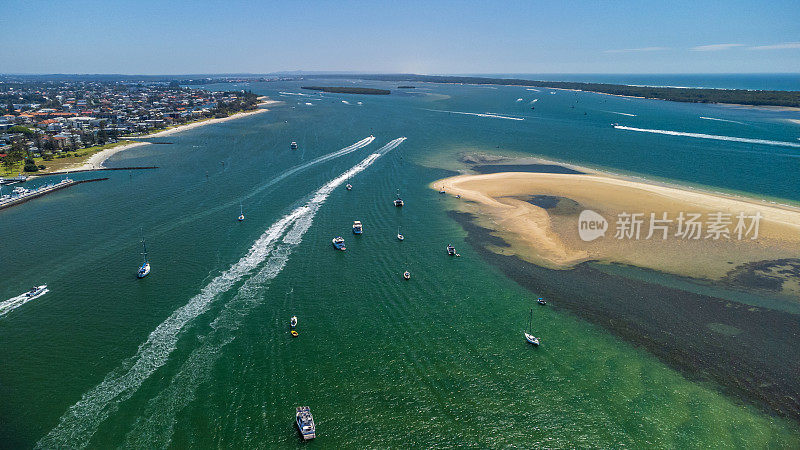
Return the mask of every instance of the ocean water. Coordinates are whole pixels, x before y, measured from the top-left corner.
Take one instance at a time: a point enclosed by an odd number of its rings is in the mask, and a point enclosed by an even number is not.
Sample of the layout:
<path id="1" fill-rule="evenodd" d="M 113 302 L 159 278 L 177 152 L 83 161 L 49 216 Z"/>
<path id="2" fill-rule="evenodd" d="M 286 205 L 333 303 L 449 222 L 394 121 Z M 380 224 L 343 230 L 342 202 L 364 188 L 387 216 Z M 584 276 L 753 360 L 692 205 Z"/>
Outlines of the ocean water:
<path id="1" fill-rule="evenodd" d="M 587 82 L 617 84 L 686 87 L 726 89 L 767 90 L 800 90 L 800 74 L 785 74 L 778 74 L 493 74 L 497 76 L 539 80 Z"/>
<path id="2" fill-rule="evenodd" d="M 538 294 L 511 281 L 465 241 L 466 231 L 447 214 L 454 201 L 427 188 L 428 184 L 459 169 L 458 154 L 475 151 L 541 156 L 599 168 L 726 191 L 752 193 L 777 202 L 800 203 L 800 127 L 797 113 L 708 105 L 694 105 L 542 89 L 421 84 L 416 89 L 387 96 L 351 96 L 302 92 L 299 82 L 207 86 L 212 89 L 246 89 L 285 102 L 269 112 L 152 140 L 169 144 L 140 147 L 114 155 L 111 166 L 158 165 L 159 170 L 107 172 L 108 181 L 85 184 L 0 212 L 0 302 L 16 297 L 32 285 L 47 283 L 51 292 L 0 315 L 0 441 L 3 447 L 289 447 L 301 444 L 294 423 L 294 407 L 309 404 L 317 422 L 317 445 L 335 447 L 481 446 L 614 447 L 797 447 L 800 443 L 799 424 L 745 399 L 730 396 L 713 382 L 696 382 L 643 349 L 558 308 L 536 308 L 533 323 L 544 344 L 537 350 L 526 345 L 521 335 Z M 146 238 L 153 270 L 148 278 L 137 280 L 141 234 Z M 334 251 L 329 240 L 343 235 L 348 251 Z M 289 336 L 288 319 L 297 314 L 299 338 Z M 364 222 L 364 235 L 355 237 L 350 231 L 353 220 Z M 401 209 L 391 205 L 397 189 L 407 204 Z M 444 249 L 451 242 L 462 257 L 448 258 Z M 786 355 L 786 364 L 797 364 L 797 355 Z M 394 87 L 390 83 L 368 82 L 367 86 Z M 247 220 L 237 222 L 241 202 Z M 398 226 L 407 239 L 396 241 Z"/>

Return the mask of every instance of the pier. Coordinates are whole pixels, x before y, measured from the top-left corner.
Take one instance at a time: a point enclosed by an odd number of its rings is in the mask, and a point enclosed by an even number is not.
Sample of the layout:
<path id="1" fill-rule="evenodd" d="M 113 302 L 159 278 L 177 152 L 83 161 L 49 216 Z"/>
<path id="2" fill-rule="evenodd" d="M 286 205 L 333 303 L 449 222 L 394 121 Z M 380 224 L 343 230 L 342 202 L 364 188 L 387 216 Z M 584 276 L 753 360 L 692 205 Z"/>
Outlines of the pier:
<path id="1" fill-rule="evenodd" d="M 74 185 L 85 183 L 107 180 L 109 178 L 96 178 L 98 179 L 81 180 L 77 181 L 71 180 L 66 180 L 51 186 L 46 186 L 22 195 L 5 200 L 0 200 L 0 210 L 14 206 L 51 193 Z"/>

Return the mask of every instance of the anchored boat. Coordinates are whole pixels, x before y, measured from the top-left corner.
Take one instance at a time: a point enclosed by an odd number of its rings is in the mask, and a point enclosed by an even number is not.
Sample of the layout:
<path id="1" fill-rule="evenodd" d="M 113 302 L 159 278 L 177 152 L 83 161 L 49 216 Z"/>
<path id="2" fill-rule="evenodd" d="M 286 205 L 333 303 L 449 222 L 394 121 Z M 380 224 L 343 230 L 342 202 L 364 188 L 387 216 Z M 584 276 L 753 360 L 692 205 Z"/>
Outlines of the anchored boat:
<path id="1" fill-rule="evenodd" d="M 448 244 L 448 245 L 446 248 L 448 255 L 456 255 L 456 251 L 454 246 L 452 244 Z"/>
<path id="2" fill-rule="evenodd" d="M 397 191 L 397 197 L 394 201 L 394 206 L 399 207 L 405 206 L 404 205 L 404 203 L 399 193 L 399 188 Z"/>
<path id="3" fill-rule="evenodd" d="M 308 406 L 296 407 L 296 420 L 297 426 L 304 440 L 315 439 L 315 426 L 313 417 Z"/>
<path id="4" fill-rule="evenodd" d="M 404 238 L 403 234 L 400 233 L 400 229 L 398 226 L 397 238 L 399 241 L 403 241 L 404 239 Z"/>
<path id="5" fill-rule="evenodd" d="M 345 240 L 341 237 L 337 237 L 332 239 L 332 243 L 335 248 L 342 251 L 345 251 L 346 249 L 344 241 Z"/>
<path id="6" fill-rule="evenodd" d="M 292 316 L 290 320 L 290 325 L 292 328 L 296 327 L 298 320 L 296 316 Z"/>
<path id="7" fill-rule="evenodd" d="M 353 233 L 357 235 L 359 235 L 363 233 L 363 227 L 361 222 L 359 221 L 354 221 L 353 226 Z"/>
<path id="8" fill-rule="evenodd" d="M 540 343 L 538 338 L 534 336 L 530 333 L 531 329 L 532 321 L 532 317 L 533 309 L 531 309 L 530 312 L 530 317 L 529 322 L 528 331 L 524 332 L 524 334 L 526 341 L 533 345 L 538 347 Z"/>
<path id="9" fill-rule="evenodd" d="M 409 271 L 405 271 L 403 275 L 403 277 L 405 280 L 409 280 L 411 276 Z"/>
<path id="10" fill-rule="evenodd" d="M 293 140 L 290 144 L 290 149 L 292 150 L 296 150 L 298 148 L 298 144 L 294 141 Z"/>
<path id="11" fill-rule="evenodd" d="M 150 272 L 151 268 L 147 257 L 147 253 L 145 241 L 142 236 L 143 253 L 142 251 L 143 259 L 143 264 L 139 269 L 137 275 L 138 278 L 143 278 L 147 276 Z"/>
<path id="12" fill-rule="evenodd" d="M 244 221 L 245 218 L 243 212 L 243 207 L 241 203 L 240 204 L 240 216 L 238 218 L 239 221 Z"/>

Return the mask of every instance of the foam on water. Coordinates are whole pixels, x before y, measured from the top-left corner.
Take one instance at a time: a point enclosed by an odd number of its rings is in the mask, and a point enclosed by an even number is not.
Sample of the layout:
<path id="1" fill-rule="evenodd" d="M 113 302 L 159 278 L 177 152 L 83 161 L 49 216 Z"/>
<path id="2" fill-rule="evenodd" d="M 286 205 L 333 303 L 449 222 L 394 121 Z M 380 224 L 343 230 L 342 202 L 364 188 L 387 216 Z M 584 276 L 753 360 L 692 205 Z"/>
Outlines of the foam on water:
<path id="1" fill-rule="evenodd" d="M 30 301 L 40 297 L 50 291 L 46 288 L 43 292 L 35 297 L 29 297 L 24 294 L 8 299 L 0 303 L 0 317 L 1 317 L 9 313 L 19 307 Z"/>
<path id="2" fill-rule="evenodd" d="M 392 141 L 316 191 L 307 203 L 297 208 L 270 226 L 252 246 L 246 255 L 224 272 L 216 277 L 185 305 L 178 309 L 156 328 L 140 346 L 136 354 L 122 363 L 119 367 L 107 375 L 104 381 L 89 391 L 61 417 L 59 424 L 36 444 L 41 448 L 85 447 L 101 423 L 119 408 L 119 404 L 130 398 L 150 375 L 166 363 L 185 327 L 208 309 L 215 300 L 248 275 L 271 255 L 270 261 L 279 261 L 266 264 L 258 273 L 254 281 L 247 280 L 240 289 L 250 293 L 253 284 L 274 278 L 283 266 L 289 254 L 285 252 L 287 246 L 296 246 L 311 225 L 314 215 L 333 190 L 351 177 L 367 168 L 382 155 L 396 147 L 406 139 L 402 137 Z M 283 251 L 277 252 L 275 245 L 288 228 L 282 244 L 277 247 Z M 273 258 L 282 253 L 284 257 Z"/>
<path id="3" fill-rule="evenodd" d="M 639 128 L 616 125 L 613 127 L 619 130 L 623 130 L 641 132 L 678 136 L 691 137 L 703 139 L 707 139 L 745 143 L 778 146 L 782 146 L 800 148 L 800 144 L 790 142 L 734 137 L 729 136 L 713 135 L 665 130 L 651 129 L 643 129 Z"/>
<path id="4" fill-rule="evenodd" d="M 526 88 L 527 92 L 528 91 L 540 92 L 540 90 L 532 88 Z"/>
<path id="5" fill-rule="evenodd" d="M 466 115 L 481 117 L 502 119 L 519 121 L 523 121 L 526 119 L 518 117 L 507 116 L 491 113 L 477 113 L 454 111 L 443 110 L 431 109 L 425 109 L 428 111 L 446 113 Z"/>
<path id="6" fill-rule="evenodd" d="M 634 114 L 621 112 L 609 111 L 602 111 L 604 112 L 614 114 L 622 115 L 631 117 L 635 117 L 638 115 Z"/>

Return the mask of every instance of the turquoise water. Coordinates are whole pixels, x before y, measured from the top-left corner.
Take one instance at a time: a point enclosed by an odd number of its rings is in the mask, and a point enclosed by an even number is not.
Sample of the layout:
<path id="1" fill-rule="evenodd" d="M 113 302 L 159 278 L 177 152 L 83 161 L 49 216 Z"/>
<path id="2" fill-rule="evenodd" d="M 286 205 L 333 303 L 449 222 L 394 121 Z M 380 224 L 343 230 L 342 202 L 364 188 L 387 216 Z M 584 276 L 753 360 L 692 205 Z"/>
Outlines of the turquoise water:
<path id="1" fill-rule="evenodd" d="M 465 231 L 447 215 L 448 200 L 425 186 L 458 168 L 457 154 L 467 151 L 538 155 L 596 167 L 800 202 L 800 147 L 800 126 L 789 122 L 797 113 L 629 99 L 585 93 L 505 87 L 419 85 L 414 92 L 386 96 L 298 95 L 300 82 L 237 85 L 285 102 L 265 113 L 153 140 L 172 144 L 146 146 L 119 153 L 108 162 L 112 166 L 158 165 L 158 171 L 109 172 L 110 181 L 80 185 L 0 213 L 1 301 L 17 296 L 34 284 L 48 283 L 51 292 L 0 316 L 0 437 L 4 447 L 58 446 L 125 447 L 295 446 L 300 442 L 293 422 L 294 406 L 310 405 L 318 425 L 316 446 L 626 446 L 630 447 L 757 446 L 799 446 L 798 425 L 721 394 L 715 385 L 693 383 L 652 356 L 571 315 L 548 308 L 537 309 L 534 321 L 543 347 L 530 349 L 520 336 L 536 293 L 523 290 L 485 262 L 464 241 Z M 617 130 L 611 125 L 775 141 L 765 145 Z M 154 271 L 145 280 L 136 280 L 142 226 Z M 363 147 L 319 163 L 313 161 L 372 136 L 376 139 Z M 369 156 L 400 136 L 408 139 L 373 161 Z M 348 252 L 333 251 L 329 240 L 340 234 L 347 240 Z M 349 232 L 353 219 L 364 222 L 365 235 L 356 238 Z M 289 337 L 288 318 L 298 315 L 300 337 Z M 443 247 L 452 241 L 463 257 L 447 258 Z M 398 188 L 407 205 L 399 210 L 391 202 Z M 353 191 L 345 191 L 341 175 L 350 169 Z M 447 111 L 500 115 L 524 120 L 456 114 Z M 241 201 L 247 220 L 236 222 Z M 400 226 L 406 241 L 394 239 Z"/>

